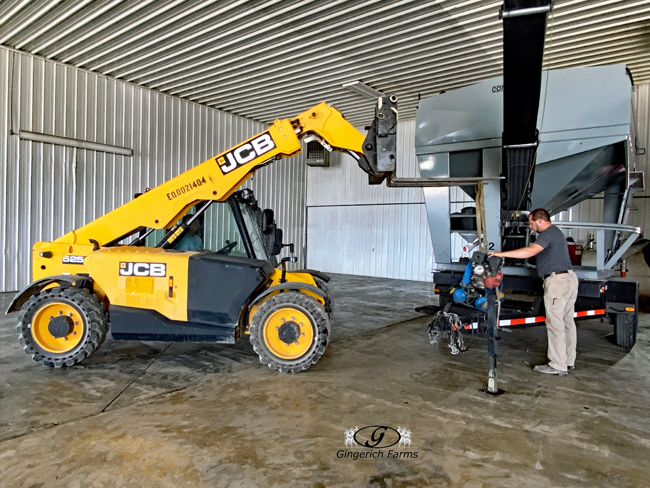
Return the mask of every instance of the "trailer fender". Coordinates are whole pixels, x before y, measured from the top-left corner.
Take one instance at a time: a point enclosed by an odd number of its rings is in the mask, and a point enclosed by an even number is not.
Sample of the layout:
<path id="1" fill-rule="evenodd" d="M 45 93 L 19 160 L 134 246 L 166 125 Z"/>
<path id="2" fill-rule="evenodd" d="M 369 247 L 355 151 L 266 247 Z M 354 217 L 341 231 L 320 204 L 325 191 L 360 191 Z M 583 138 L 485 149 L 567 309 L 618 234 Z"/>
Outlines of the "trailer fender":
<path id="1" fill-rule="evenodd" d="M 602 293 L 602 297 L 607 309 L 612 312 L 617 313 L 633 312 L 637 311 L 639 288 L 638 282 L 631 279 L 614 278 L 607 281 L 603 287 Z"/>
<path id="2" fill-rule="evenodd" d="M 18 292 L 7 309 L 6 314 L 20 310 L 23 304 L 33 295 L 40 292 L 49 285 L 53 284 L 57 284 L 60 286 L 71 286 L 77 284 L 80 288 L 88 287 L 92 292 L 92 285 L 93 281 L 89 276 L 71 275 L 56 275 L 37 280 Z"/>

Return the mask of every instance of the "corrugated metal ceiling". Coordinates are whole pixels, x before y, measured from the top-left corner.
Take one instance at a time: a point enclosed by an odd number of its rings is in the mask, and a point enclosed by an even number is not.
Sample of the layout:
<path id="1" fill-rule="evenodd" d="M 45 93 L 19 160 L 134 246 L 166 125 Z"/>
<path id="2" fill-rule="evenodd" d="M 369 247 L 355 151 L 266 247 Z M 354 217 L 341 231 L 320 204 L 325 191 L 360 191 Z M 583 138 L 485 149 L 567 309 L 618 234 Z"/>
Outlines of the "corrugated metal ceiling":
<path id="1" fill-rule="evenodd" d="M 355 126 L 370 122 L 374 103 L 341 87 L 342 83 L 358 80 L 399 97 L 401 118 L 413 117 L 419 92 L 423 97 L 501 74 L 502 24 L 497 15 L 503 1 L 461 0 L 426 2 L 419 0 L 248 0 L 3 0 L 0 4 L 0 44 L 53 59 L 264 122 L 292 116 L 323 100 L 336 105 Z M 556 0 L 547 31 L 545 68 L 627 63 L 637 82 L 650 80 L 650 0 Z"/>

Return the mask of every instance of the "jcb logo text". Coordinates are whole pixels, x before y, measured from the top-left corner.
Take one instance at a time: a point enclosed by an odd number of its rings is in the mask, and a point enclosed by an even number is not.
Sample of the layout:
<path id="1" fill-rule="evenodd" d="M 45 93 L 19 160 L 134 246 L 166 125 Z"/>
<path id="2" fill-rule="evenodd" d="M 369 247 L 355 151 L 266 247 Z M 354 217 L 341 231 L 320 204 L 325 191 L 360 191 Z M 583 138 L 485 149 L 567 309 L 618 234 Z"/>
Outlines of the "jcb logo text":
<path id="1" fill-rule="evenodd" d="M 234 170 L 238 167 L 248 163 L 260 156 L 276 148 L 276 146 L 270 134 L 266 132 L 252 140 L 243 144 L 236 148 L 217 158 L 217 162 L 222 172 L 226 174 Z"/>
<path id="2" fill-rule="evenodd" d="M 162 263 L 152 263 L 130 262 L 120 262 L 119 273 L 122 276 L 139 276 L 162 277 L 166 277 L 166 264 Z"/>

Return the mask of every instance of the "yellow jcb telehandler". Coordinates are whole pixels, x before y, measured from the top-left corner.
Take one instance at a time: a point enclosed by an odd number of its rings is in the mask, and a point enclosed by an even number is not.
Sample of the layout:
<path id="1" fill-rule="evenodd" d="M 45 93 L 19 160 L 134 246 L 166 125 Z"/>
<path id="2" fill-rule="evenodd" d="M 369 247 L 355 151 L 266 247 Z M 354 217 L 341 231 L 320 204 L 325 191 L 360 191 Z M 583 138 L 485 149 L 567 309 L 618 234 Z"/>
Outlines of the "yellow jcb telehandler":
<path id="1" fill-rule="evenodd" d="M 331 301 L 326 290 L 327 275 L 308 270 L 287 272 L 286 261 L 296 262 L 291 244 L 291 257 L 275 260 L 283 247 L 281 230 L 276 226 L 272 210 L 260 211 L 250 190 L 236 191 L 256 170 L 278 159 L 294 156 L 301 151 L 300 139 L 317 140 L 328 149 L 350 153 L 375 180 L 378 165 L 395 159 L 396 98 L 379 98 L 373 125 L 366 138 L 335 109 L 323 102 L 292 119 L 276 120 L 267 130 L 200 164 L 97 219 L 50 242 L 37 242 L 33 247 L 33 282 L 17 294 L 6 313 L 18 311 L 18 338 L 26 353 L 50 367 L 73 366 L 98 350 L 109 330 L 115 340 L 139 340 L 232 343 L 247 334 L 262 363 L 277 371 L 294 373 L 308 368 L 322 357 L 330 336 Z"/>

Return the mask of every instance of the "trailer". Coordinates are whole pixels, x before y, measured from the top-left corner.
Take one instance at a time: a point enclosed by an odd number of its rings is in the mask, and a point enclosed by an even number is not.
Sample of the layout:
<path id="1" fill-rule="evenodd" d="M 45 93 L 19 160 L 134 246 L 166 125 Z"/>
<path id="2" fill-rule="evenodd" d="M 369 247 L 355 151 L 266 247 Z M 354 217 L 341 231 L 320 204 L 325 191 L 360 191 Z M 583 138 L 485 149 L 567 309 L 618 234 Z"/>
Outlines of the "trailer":
<path id="1" fill-rule="evenodd" d="M 499 329 L 542 324 L 545 319 L 542 284 L 533 259 L 511 261 L 494 266 L 493 272 L 501 273 L 499 292 L 505 295 L 499 299 L 488 287 L 482 287 L 485 310 L 454 302 L 453 295 L 475 255 L 484 260 L 488 251 L 506 251 L 528 246 L 534 238 L 529 231 L 528 216 L 532 208 L 545 208 L 565 234 L 574 240 L 588 237 L 590 249 L 583 253 L 574 248 L 574 269 L 579 279 L 579 295 L 576 305 L 576 318 L 601 317 L 613 322 L 616 344 L 629 349 L 633 347 L 637 334 L 639 288 L 636 281 L 619 276 L 618 267 L 631 254 L 639 251 L 647 241 L 639 242 L 642 230 L 627 223 L 634 193 L 644 189 L 644 173 L 636 170 L 636 140 L 631 123 L 632 77 L 624 64 L 542 71 L 547 16 L 552 7 L 552 0 L 505 0 L 501 11 L 504 33 L 503 76 L 419 100 L 416 119 L 415 150 L 421 178 L 397 179 L 394 158 L 388 151 L 384 163 L 362 168 L 370 174 L 369 183 L 387 182 L 387 186 L 423 188 L 435 261 L 433 273 L 434 288 L 440 299 L 439 306 L 422 306 L 418 310 L 441 318 L 453 352 L 462 350 L 463 331 L 488 337 L 491 370 L 487 389 L 496 394 L 496 343 Z M 596 195 L 603 200 L 602 218 L 597 222 L 560 222 L 557 215 Z M 379 118 L 387 135 L 395 119 Z M 433 343 L 439 339 L 428 327 Z M 382 132 L 377 128 L 378 142 Z"/>
<path id="2" fill-rule="evenodd" d="M 468 197 L 465 204 L 452 204 L 451 188 L 424 188 L 424 192 L 436 264 L 433 279 L 442 309 L 451 300 L 450 290 L 459 284 L 468 258 L 466 251 L 478 246 L 480 239 L 486 241 L 487 250 L 507 250 L 529 245 L 532 237 L 528 231 L 528 209 L 543 207 L 553 216 L 595 195 L 603 194 L 602 222 L 552 222 L 570 236 L 594 236 L 595 250 L 585 251 L 574 268 L 580 282 L 576 311 L 578 317 L 602 316 L 609 319 L 614 325 L 616 344 L 629 349 L 635 344 L 638 319 L 638 285 L 634 280 L 618 277 L 619 262 L 640 247 L 633 245 L 641 233 L 641 228 L 626 224 L 632 195 L 644 186 L 643 172 L 635 171 L 633 136 L 630 132 L 632 82 L 623 65 L 577 68 L 543 72 L 538 120 L 539 132 L 529 202 L 526 207 L 509 209 L 502 195 L 502 181 L 484 179 L 481 202 L 473 186 L 460 187 Z M 501 174 L 502 152 L 503 88 L 503 78 L 499 77 L 420 101 L 416 124 L 416 152 L 423 177 L 483 177 Z M 502 327 L 543 322 L 544 312 L 542 282 L 537 276 L 534 263 L 521 261 L 502 267 L 507 298 L 502 307 Z M 480 237 L 476 210 L 484 214 L 485 226 Z M 460 116 L 448 117 L 450 110 Z"/>

